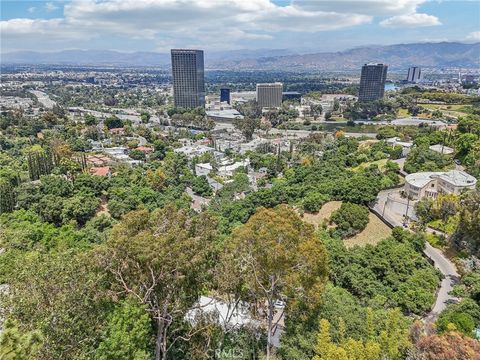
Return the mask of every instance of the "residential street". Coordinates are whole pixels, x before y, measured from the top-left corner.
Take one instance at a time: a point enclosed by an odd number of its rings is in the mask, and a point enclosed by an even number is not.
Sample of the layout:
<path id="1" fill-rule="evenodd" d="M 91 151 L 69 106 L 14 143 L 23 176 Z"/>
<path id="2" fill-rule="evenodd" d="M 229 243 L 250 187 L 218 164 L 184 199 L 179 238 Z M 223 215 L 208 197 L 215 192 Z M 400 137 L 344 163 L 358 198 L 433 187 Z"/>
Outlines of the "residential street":
<path id="1" fill-rule="evenodd" d="M 437 292 L 437 297 L 434 306 L 428 315 L 423 319 L 428 322 L 432 322 L 436 320 L 439 315 L 446 307 L 448 303 L 456 301 L 458 299 L 448 293 L 453 289 L 454 284 L 459 280 L 459 275 L 454 264 L 439 250 L 426 243 L 424 254 L 433 261 L 434 265 L 441 273 L 444 277 Z M 402 220 L 403 217 L 392 211 L 390 207 L 385 206 L 386 199 L 390 193 L 398 192 L 399 188 L 382 191 L 378 194 L 377 200 L 373 208 L 384 220 L 393 226 L 398 226 L 403 227 Z"/>

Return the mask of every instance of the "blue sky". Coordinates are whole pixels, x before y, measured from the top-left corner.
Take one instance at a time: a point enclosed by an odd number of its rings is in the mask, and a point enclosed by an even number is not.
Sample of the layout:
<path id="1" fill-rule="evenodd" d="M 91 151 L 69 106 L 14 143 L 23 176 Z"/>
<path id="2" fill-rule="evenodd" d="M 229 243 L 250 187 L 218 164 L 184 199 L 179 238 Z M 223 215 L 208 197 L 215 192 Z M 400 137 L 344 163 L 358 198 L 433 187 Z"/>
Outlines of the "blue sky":
<path id="1" fill-rule="evenodd" d="M 1 52 L 21 50 L 50 51 L 69 49 L 107 49 L 125 51 L 153 51 L 164 52 L 173 47 L 196 47 L 210 51 L 221 50 L 272 48 L 286 48 L 303 52 L 318 51 L 337 51 L 363 45 L 374 45 L 434 41 L 480 41 L 480 1 L 442 0 L 177 0 L 87 0 L 43 1 L 1 0 Z"/>

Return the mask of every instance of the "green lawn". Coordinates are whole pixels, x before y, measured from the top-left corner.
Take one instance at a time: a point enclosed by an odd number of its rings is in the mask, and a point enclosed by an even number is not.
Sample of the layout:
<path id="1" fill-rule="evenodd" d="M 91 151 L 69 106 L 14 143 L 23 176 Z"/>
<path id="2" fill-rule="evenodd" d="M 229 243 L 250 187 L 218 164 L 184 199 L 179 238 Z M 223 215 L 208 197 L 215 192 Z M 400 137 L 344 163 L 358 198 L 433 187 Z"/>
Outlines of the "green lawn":
<path id="1" fill-rule="evenodd" d="M 417 104 L 425 108 L 434 110 L 438 109 L 440 110 L 455 111 L 459 111 L 464 112 L 466 107 L 467 108 L 471 107 L 471 105 L 457 104 L 450 104 L 452 105 L 444 104 L 436 104 L 422 103 Z"/>
<path id="2" fill-rule="evenodd" d="M 431 110 L 438 110 L 442 111 L 445 115 L 447 115 L 455 117 L 464 116 L 465 114 L 469 114 L 469 110 L 472 106 L 471 105 L 457 104 L 448 105 L 446 104 L 418 104 L 421 106 Z"/>
<path id="3" fill-rule="evenodd" d="M 377 161 L 367 162 L 363 163 L 357 166 L 352 168 L 353 171 L 358 171 L 367 167 L 374 164 L 378 165 L 379 169 L 383 169 L 385 166 L 388 160 L 389 159 L 382 159 Z"/>

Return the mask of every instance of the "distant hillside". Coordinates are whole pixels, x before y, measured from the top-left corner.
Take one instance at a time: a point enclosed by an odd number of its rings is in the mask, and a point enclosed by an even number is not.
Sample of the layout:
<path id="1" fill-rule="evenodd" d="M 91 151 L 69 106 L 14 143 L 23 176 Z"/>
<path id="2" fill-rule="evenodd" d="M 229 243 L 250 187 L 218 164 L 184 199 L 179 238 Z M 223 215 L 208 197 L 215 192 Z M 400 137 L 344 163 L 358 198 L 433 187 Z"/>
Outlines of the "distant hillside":
<path id="1" fill-rule="evenodd" d="M 330 71 L 337 70 L 358 70 L 361 64 L 369 62 L 380 62 L 388 64 L 391 69 L 404 69 L 412 65 L 416 65 L 424 67 L 457 67 L 476 68 L 480 67 L 480 43 L 470 44 L 442 42 L 443 43 L 425 43 L 362 47 L 340 52 L 280 56 L 276 57 L 263 57 L 255 59 L 210 63 L 209 66 L 214 68 L 245 69 L 287 69 L 291 70 L 310 69 Z"/>
<path id="2" fill-rule="evenodd" d="M 7 64 L 11 63 L 16 64 L 44 64 L 67 65 L 94 65 L 139 66 L 166 66 L 170 64 L 170 55 L 166 54 L 149 52 L 140 52 L 128 53 L 106 50 L 66 50 L 57 52 L 43 52 L 21 51 L 2 54 L 2 63 Z"/>
<path id="3" fill-rule="evenodd" d="M 57 52 L 45 52 L 21 51 L 6 53 L 1 56 L 2 64 L 17 64 L 48 65 L 52 64 L 59 65 L 80 65 L 103 66 L 127 66 L 170 67 L 170 53 L 136 52 L 130 53 L 107 50 L 65 50 Z M 285 49 L 257 49 L 253 50 L 237 50 L 222 52 L 205 52 L 206 62 L 220 62 L 239 61 L 254 58 L 294 55 L 295 52 Z"/>
<path id="4" fill-rule="evenodd" d="M 384 46 L 364 46 L 340 52 L 297 54 L 291 51 L 283 49 L 240 50 L 220 52 L 205 52 L 206 67 L 210 69 L 241 70 L 322 70 L 326 71 L 341 70 L 358 70 L 361 64 L 368 62 L 382 62 L 388 64 L 391 69 L 404 69 L 414 64 L 423 67 L 455 67 L 476 68 L 480 67 L 480 43 L 470 44 L 448 42 L 426 43 L 403 44 Z M 114 51 L 82 50 L 65 50 L 65 51 L 46 53 L 25 51 L 2 54 L 2 63 L 46 64 L 140 66 L 150 66 L 169 67 L 171 55 L 164 53 L 142 52 L 126 53 Z"/>

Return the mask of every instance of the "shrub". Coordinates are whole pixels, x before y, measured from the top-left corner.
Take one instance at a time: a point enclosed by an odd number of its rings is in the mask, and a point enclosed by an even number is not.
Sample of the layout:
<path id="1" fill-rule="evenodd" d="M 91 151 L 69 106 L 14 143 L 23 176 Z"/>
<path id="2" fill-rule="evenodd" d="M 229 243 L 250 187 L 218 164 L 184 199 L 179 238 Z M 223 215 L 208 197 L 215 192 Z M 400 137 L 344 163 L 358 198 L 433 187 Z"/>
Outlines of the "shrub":
<path id="1" fill-rule="evenodd" d="M 343 238 L 352 236 L 360 232 L 365 228 L 368 223 L 369 219 L 369 209 L 365 206 L 347 202 L 342 204 L 339 209 L 332 213 L 330 221 L 335 223 L 336 227 L 335 232 Z"/>
<path id="2" fill-rule="evenodd" d="M 314 192 L 307 194 L 303 200 L 303 208 L 304 210 L 312 213 L 314 212 L 318 212 L 322 206 L 327 200 L 328 202 L 328 196 L 325 195 L 320 193 Z"/>

